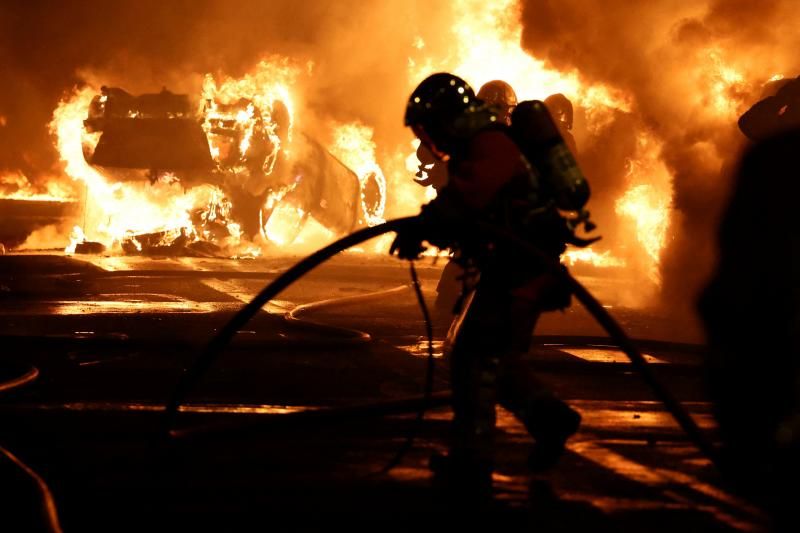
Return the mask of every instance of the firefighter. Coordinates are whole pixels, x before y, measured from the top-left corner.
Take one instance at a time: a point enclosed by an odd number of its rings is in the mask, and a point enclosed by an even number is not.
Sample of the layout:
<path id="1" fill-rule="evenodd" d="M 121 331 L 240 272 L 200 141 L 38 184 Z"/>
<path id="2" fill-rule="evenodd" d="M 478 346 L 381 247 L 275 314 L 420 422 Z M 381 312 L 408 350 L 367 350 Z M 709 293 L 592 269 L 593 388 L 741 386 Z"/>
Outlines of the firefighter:
<path id="1" fill-rule="evenodd" d="M 799 78 L 775 80 L 770 82 L 765 85 L 761 100 L 755 104 L 738 119 L 738 125 L 741 131 L 752 141 L 761 141 L 778 134 L 800 128 L 800 76 Z"/>
<path id="2" fill-rule="evenodd" d="M 493 80 L 482 85 L 477 94 L 477 98 L 485 103 L 496 108 L 497 120 L 507 125 L 511 124 L 511 115 L 517 104 L 517 96 L 513 88 L 507 82 L 500 80 Z"/>
<path id="3" fill-rule="evenodd" d="M 515 91 L 507 82 L 500 80 L 493 80 L 484 84 L 479 90 L 477 97 L 486 104 L 495 106 L 497 119 L 510 126 L 510 116 L 517 104 L 517 97 Z M 447 165 L 437 160 L 424 143 L 420 143 L 416 154 L 420 163 L 417 183 L 424 186 L 432 186 L 437 192 L 447 184 Z"/>
<path id="4" fill-rule="evenodd" d="M 447 326 L 452 318 L 453 311 L 462 289 L 462 280 L 464 272 L 457 260 L 450 260 L 445 267 L 436 288 L 437 296 L 434 307 L 438 323 Z M 482 85 L 477 94 L 477 98 L 486 104 L 495 108 L 497 119 L 506 125 L 510 125 L 512 113 L 517 104 L 517 96 L 510 84 L 501 80 L 493 80 Z M 417 156 L 420 162 L 420 170 L 416 176 L 422 177 L 424 172 L 426 178 L 416 181 L 422 185 L 431 185 L 438 193 L 447 183 L 447 164 L 436 159 L 424 143 L 420 143 L 417 152 Z"/>
<path id="5" fill-rule="evenodd" d="M 699 301 L 700 317 L 703 321 L 708 342 L 708 352 L 705 360 L 707 384 L 721 443 L 723 472 L 741 493 L 751 498 L 773 514 L 775 531 L 797 531 L 796 507 L 800 494 L 796 481 L 800 475 L 800 336 L 798 277 L 800 270 L 800 240 L 797 233 L 778 229 L 791 227 L 795 220 L 796 200 L 800 192 L 797 176 L 797 153 L 800 146 L 800 128 L 770 138 L 751 147 L 740 162 L 730 197 L 717 233 L 718 255 L 716 268 Z"/>
<path id="6" fill-rule="evenodd" d="M 573 126 L 574 109 L 572 103 L 566 96 L 561 93 L 557 93 L 547 97 L 544 102 L 552 116 L 566 144 L 574 155 L 578 152 L 575 141 L 571 131 Z"/>
<path id="7" fill-rule="evenodd" d="M 520 251 L 467 230 L 477 221 L 504 225 L 505 229 L 522 236 L 557 262 L 571 231 L 551 200 L 544 195 L 545 188 L 534 187 L 538 177 L 511 136 L 511 130 L 500 118 L 496 108 L 480 101 L 465 80 L 442 72 L 425 79 L 410 96 L 404 120 L 433 155 L 448 165 L 449 181 L 436 198 L 423 207 L 417 223 L 399 232 L 390 250 L 401 258 L 414 259 L 424 250 L 423 240 L 440 248 L 456 249 L 460 263 L 469 272 L 479 270 L 479 278 L 450 355 L 454 418 L 448 456 L 433 458 L 431 465 L 437 478 L 472 494 L 491 495 L 492 454 L 496 402 L 512 411 L 536 441 L 528 463 L 535 471 L 552 467 L 563 451 L 566 440 L 577 431 L 581 416 L 542 385 L 521 358 L 528 352 L 534 326 L 542 312 L 568 307 L 570 294 L 549 270 L 536 262 L 520 260 Z"/>

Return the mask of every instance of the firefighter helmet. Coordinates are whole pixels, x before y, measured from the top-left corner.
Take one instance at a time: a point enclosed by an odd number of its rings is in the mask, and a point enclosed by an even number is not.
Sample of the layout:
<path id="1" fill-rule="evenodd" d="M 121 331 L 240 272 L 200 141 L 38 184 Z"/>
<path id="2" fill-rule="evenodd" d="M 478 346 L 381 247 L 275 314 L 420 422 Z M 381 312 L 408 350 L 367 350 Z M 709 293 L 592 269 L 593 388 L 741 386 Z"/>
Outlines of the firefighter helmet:
<path id="1" fill-rule="evenodd" d="M 478 91 L 477 97 L 490 106 L 494 106 L 497 111 L 498 119 L 506 124 L 510 124 L 510 116 L 518 102 L 516 94 L 512 87 L 507 82 L 500 80 L 493 80 L 484 84 Z"/>
<path id="2" fill-rule="evenodd" d="M 411 95 L 407 107 L 405 117 L 405 125 L 424 124 L 431 121 L 453 119 L 469 108 L 477 104 L 475 93 L 468 83 L 457 76 L 447 73 L 438 73 L 430 76 L 421 82 Z"/>
<path id="3" fill-rule="evenodd" d="M 572 130 L 574 112 L 572 103 L 566 96 L 561 93 L 557 93 L 547 97 L 544 101 L 544 103 L 554 120 L 559 123 L 568 130 Z"/>
<path id="4" fill-rule="evenodd" d="M 515 92 L 511 86 L 507 82 L 500 80 L 493 80 L 486 83 L 479 89 L 477 97 L 487 103 L 493 105 L 506 106 L 512 108 L 517 105 L 517 97 Z"/>
<path id="5" fill-rule="evenodd" d="M 465 132 L 465 115 L 470 115 L 483 108 L 482 103 L 477 99 L 473 90 L 465 80 L 448 73 L 436 73 L 423 80 L 410 96 L 405 113 L 405 125 L 411 127 L 423 143 L 440 159 L 446 160 L 455 148 L 459 139 Z"/>

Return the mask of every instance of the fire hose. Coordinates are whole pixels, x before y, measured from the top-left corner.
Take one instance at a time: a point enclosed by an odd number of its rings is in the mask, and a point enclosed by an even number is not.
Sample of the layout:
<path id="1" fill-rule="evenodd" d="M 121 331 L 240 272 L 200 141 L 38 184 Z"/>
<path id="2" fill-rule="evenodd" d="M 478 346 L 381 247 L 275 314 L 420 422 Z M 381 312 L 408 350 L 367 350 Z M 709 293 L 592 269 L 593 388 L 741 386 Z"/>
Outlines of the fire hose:
<path id="1" fill-rule="evenodd" d="M 38 530 L 54 533 L 62 533 L 55 500 L 49 486 L 39 474 L 5 447 L 0 446 L 0 469 L 3 473 L 4 488 L 18 491 L 33 488 L 41 507 L 25 518 L 31 521 L 26 525 L 30 527 L 36 526 Z M 23 374 L 0 382 L 0 392 L 11 391 L 29 384 L 38 378 L 39 372 L 36 367 L 31 367 Z M 23 519 L 25 510 L 16 509 L 14 513 L 6 513 L 2 520 L 10 522 L 13 528 L 14 519 Z M 12 471 L 6 470 L 5 462 L 10 463 Z"/>
<path id="2" fill-rule="evenodd" d="M 396 231 L 416 218 L 407 217 L 394 220 L 375 226 L 359 230 L 313 253 L 294 265 L 266 286 L 229 321 L 222 328 L 195 360 L 184 372 L 166 406 L 165 427 L 167 431 L 171 429 L 179 408 L 186 396 L 241 328 L 260 311 L 263 306 L 310 271 L 339 253 L 370 239 L 392 231 Z"/>
<path id="3" fill-rule="evenodd" d="M 165 429 L 167 435 L 181 434 L 171 431 L 180 407 L 195 385 L 207 371 L 240 329 L 260 311 L 262 307 L 296 281 L 315 268 L 339 253 L 360 243 L 386 233 L 400 230 L 414 221 L 416 217 L 404 217 L 357 231 L 313 253 L 294 265 L 265 287 L 230 320 L 217 334 L 189 367 L 185 369 L 166 406 L 165 417 Z M 689 413 L 653 373 L 644 357 L 619 324 L 587 289 L 556 261 L 526 241 L 497 227 L 480 224 L 479 230 L 493 238 L 506 241 L 539 261 L 555 274 L 561 276 L 575 297 L 607 332 L 610 338 L 628 357 L 633 367 L 688 437 L 706 457 L 719 467 L 720 463 L 716 448 L 705 436 Z M 430 323 L 417 281 L 415 288 L 429 328 Z M 430 371 L 426 381 L 426 401 L 430 400 Z M 396 457 L 387 469 L 397 462 Z M 343 409 L 355 410 L 357 406 Z M 412 279 L 416 276 L 412 269 Z M 313 411 L 307 415 L 314 417 Z M 367 409 L 373 406 L 362 406 Z"/>

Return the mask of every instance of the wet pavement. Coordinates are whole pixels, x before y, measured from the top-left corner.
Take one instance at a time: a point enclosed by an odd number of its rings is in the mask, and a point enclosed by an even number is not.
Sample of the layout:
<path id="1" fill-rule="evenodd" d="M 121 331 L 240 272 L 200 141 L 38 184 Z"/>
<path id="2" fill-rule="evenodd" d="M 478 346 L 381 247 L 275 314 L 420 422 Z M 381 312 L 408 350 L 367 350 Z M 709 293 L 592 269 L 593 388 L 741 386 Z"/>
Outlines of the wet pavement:
<path id="1" fill-rule="evenodd" d="M 298 258 L 231 260 L 43 255 L 0 255 L 0 337 L 6 367 L 39 370 L 30 383 L 0 393 L 0 443 L 38 473 L 52 489 L 64 531 L 259 530 L 443 530 L 459 523 L 541 531 L 763 531 L 763 515 L 729 491 L 709 462 L 693 446 L 587 314 L 577 307 L 543 318 L 529 360 L 541 378 L 583 415 L 584 422 L 558 467 L 545 476 L 529 477 L 525 465 L 530 443 L 522 426 L 500 409 L 494 504 L 479 510 L 462 502 L 452 502 L 432 484 L 426 461 L 432 452 L 444 450 L 450 412 L 442 398 L 449 384 L 437 337 L 436 403 L 419 427 L 414 425 L 415 396 L 421 393 L 427 354 L 422 318 L 409 283 L 407 266 L 393 259 L 352 253 L 339 256 L 281 294 L 238 334 L 233 344 L 194 390 L 179 417 L 180 438 L 164 438 L 164 407 L 183 368 L 241 305 Z M 716 430 L 702 385 L 700 336 L 693 325 L 663 318 L 664 313 L 627 308 L 619 302 L 629 284 L 598 271 L 581 277 L 636 339 L 656 372 L 712 438 Z M 441 265 L 417 265 L 427 298 L 432 302 Z M 380 473 L 414 428 L 418 431 L 413 448 L 391 473 Z"/>

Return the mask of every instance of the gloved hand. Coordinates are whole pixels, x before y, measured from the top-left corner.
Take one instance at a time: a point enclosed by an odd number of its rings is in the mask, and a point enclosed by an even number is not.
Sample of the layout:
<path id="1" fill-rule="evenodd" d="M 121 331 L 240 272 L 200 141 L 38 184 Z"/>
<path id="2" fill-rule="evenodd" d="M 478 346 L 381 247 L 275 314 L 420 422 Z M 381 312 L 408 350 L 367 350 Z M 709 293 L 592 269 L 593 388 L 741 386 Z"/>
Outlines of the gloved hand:
<path id="1" fill-rule="evenodd" d="M 422 224 L 419 222 L 412 222 L 398 232 L 390 248 L 390 255 L 396 254 L 400 259 L 415 260 L 427 249 L 422 243 L 424 239 L 422 229 Z"/>
<path id="2" fill-rule="evenodd" d="M 397 254 L 399 258 L 412 260 L 418 258 L 420 254 L 427 249 L 422 243 L 426 241 L 432 245 L 441 249 L 450 248 L 457 245 L 459 232 L 458 228 L 463 226 L 464 214 L 458 209 L 458 202 L 450 199 L 447 189 L 441 191 L 438 197 L 422 207 L 419 215 L 411 222 L 398 231 L 397 236 L 391 246 L 389 254 Z"/>

